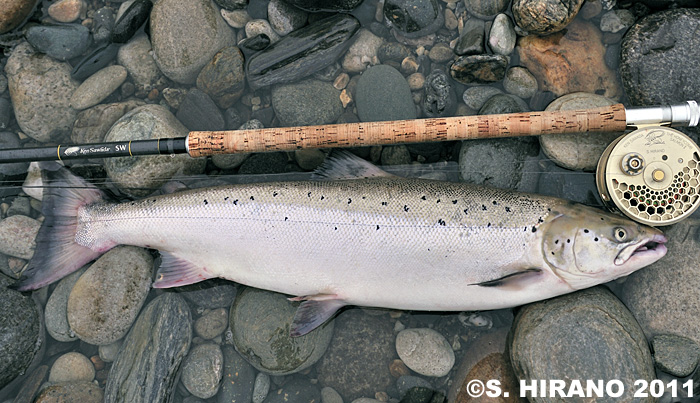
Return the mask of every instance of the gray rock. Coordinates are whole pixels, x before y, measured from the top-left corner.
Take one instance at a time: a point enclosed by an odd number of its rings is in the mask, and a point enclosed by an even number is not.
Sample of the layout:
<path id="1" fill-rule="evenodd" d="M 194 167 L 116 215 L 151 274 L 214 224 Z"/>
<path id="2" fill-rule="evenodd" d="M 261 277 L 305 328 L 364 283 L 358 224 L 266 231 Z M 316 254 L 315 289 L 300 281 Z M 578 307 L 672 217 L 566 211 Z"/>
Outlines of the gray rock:
<path id="1" fill-rule="evenodd" d="M 452 116 L 457 108 L 457 98 L 450 79 L 444 71 L 439 69 L 435 69 L 426 77 L 424 85 L 425 93 L 422 104 L 422 109 L 425 115 L 430 118 Z"/>
<path id="2" fill-rule="evenodd" d="M 509 95 L 498 94 L 491 97 L 487 100 L 479 111 L 479 115 L 502 114 L 524 112 L 528 111 L 528 106 L 523 100 L 517 97 Z"/>
<path id="3" fill-rule="evenodd" d="M 612 10 L 605 13 L 601 16 L 600 25 L 601 31 L 606 32 L 615 33 L 626 30 L 634 24 L 636 19 L 631 11 L 624 9 L 615 9 L 617 10 Z"/>
<path id="4" fill-rule="evenodd" d="M 214 339 L 216 337 L 222 334 L 228 327 L 228 314 L 227 310 L 223 308 L 219 308 L 208 312 L 197 320 L 194 325 L 195 333 L 199 336 L 206 340 Z"/>
<path id="5" fill-rule="evenodd" d="M 306 378 L 296 378 L 286 382 L 285 382 L 283 386 L 269 394 L 264 403 L 313 403 L 320 402 L 321 398 L 321 394 L 317 386 L 313 384 Z"/>
<path id="6" fill-rule="evenodd" d="M 63 61 L 77 57 L 86 52 L 91 43 L 90 33 L 87 27 L 77 24 L 68 24 L 64 25 L 36 25 L 28 28 L 25 35 L 28 42 L 39 52 L 44 53 L 53 58 L 58 60 Z"/>
<path id="7" fill-rule="evenodd" d="M 339 393 L 334 389 L 330 387 L 324 387 L 321 391 L 321 403 L 343 403 L 343 400 Z"/>
<path id="8" fill-rule="evenodd" d="M 93 26 L 92 31 L 94 42 L 106 42 L 111 36 L 115 21 L 115 15 L 113 10 L 109 7 L 102 7 L 95 12 L 93 16 Z"/>
<path id="9" fill-rule="evenodd" d="M 77 80 L 84 80 L 103 68 L 107 67 L 116 57 L 120 46 L 117 44 L 107 42 L 107 43 L 102 44 L 82 58 L 71 71 L 71 78 Z"/>
<path id="10" fill-rule="evenodd" d="M 11 216 L 16 215 L 30 216 L 32 212 L 30 198 L 26 196 L 18 196 L 13 199 L 11 204 L 6 213 L 7 217 Z"/>
<path id="11" fill-rule="evenodd" d="M 3 285 L 0 289 L 0 340 L 3 340 L 0 344 L 0 390 L 27 369 L 43 343 L 40 314 L 34 301 L 29 297 L 10 289 Z"/>
<path id="12" fill-rule="evenodd" d="M 588 134 L 586 133 L 544 135 L 539 137 L 540 144 L 544 153 L 558 165 L 571 170 L 578 170 L 595 171 L 600 157 L 608 145 L 620 135 L 618 132 Z M 603 96 L 579 92 L 566 95 L 558 98 L 547 106 L 546 111 L 585 109 L 601 107 L 613 105 L 615 102 Z"/>
<path id="13" fill-rule="evenodd" d="M 513 52 L 516 42 L 516 34 L 513 23 L 508 15 L 504 14 L 498 14 L 494 20 L 489 33 L 488 44 L 492 51 L 497 54 L 505 55 L 505 56 L 509 55 Z"/>
<path id="14" fill-rule="evenodd" d="M 261 372 L 256 376 L 253 390 L 252 403 L 262 403 L 265 399 L 270 391 L 271 383 L 270 376 L 265 373 Z"/>
<path id="15" fill-rule="evenodd" d="M 67 311 L 68 323 L 75 334 L 82 340 L 91 344 L 100 345 L 109 344 L 125 336 L 138 314 L 150 290 L 153 260 L 150 254 L 141 248 L 126 246 L 119 246 L 106 253 L 90 266 L 74 285 L 68 298 Z"/>
<path id="16" fill-rule="evenodd" d="M 399 394 L 402 398 L 412 389 L 417 387 L 420 388 L 432 389 L 433 387 L 430 382 L 422 378 L 415 376 L 406 375 L 399 377 L 396 384 Z"/>
<path id="17" fill-rule="evenodd" d="M 274 87 L 272 91 L 272 105 L 281 124 L 285 126 L 300 126 L 325 124 L 335 122 L 344 111 L 340 99 L 340 92 L 329 83 L 316 80 L 307 80 L 299 83 L 282 85 Z"/>
<path id="18" fill-rule="evenodd" d="M 182 365 L 181 374 L 181 381 L 187 390 L 195 396 L 204 399 L 210 398 L 217 394 L 220 382 L 222 378 L 224 361 L 223 353 L 217 344 L 207 343 L 194 346 L 184 360 Z"/>
<path id="19" fill-rule="evenodd" d="M 297 164 L 304 170 L 310 171 L 315 169 L 322 164 L 326 157 L 326 153 L 320 150 L 316 149 L 304 149 L 300 150 L 295 150 L 294 154 Z"/>
<path id="20" fill-rule="evenodd" d="M 86 270 L 83 268 L 69 275 L 61 280 L 50 296 L 44 310 L 46 329 L 50 336 L 56 340 L 62 342 L 70 342 L 76 340 L 77 337 L 70 327 L 67 317 L 67 308 L 69 295 L 73 287 L 80 277 Z"/>
<path id="21" fill-rule="evenodd" d="M 330 347 L 317 367 L 319 382 L 336 390 L 346 402 L 365 396 L 374 396 L 377 391 L 386 391 L 394 382 L 388 368 L 395 356 L 393 325 L 384 318 L 368 315 L 359 309 L 350 309 L 340 313 L 336 319 L 336 331 Z"/>
<path id="22" fill-rule="evenodd" d="M 436 63 L 443 63 L 447 62 L 453 58 L 455 54 L 451 48 L 446 43 L 441 42 L 434 45 L 430 50 L 428 54 L 429 59 Z"/>
<path id="23" fill-rule="evenodd" d="M 538 91 L 538 84 L 536 79 L 526 68 L 520 67 L 511 67 L 507 72 L 503 81 L 503 88 L 509 93 L 524 99 L 529 99 Z"/>
<path id="24" fill-rule="evenodd" d="M 485 21 L 475 18 L 471 18 L 466 21 L 462 33 L 455 45 L 454 52 L 458 55 L 475 55 L 484 53 Z"/>
<path id="25" fill-rule="evenodd" d="M 70 102 L 71 107 L 77 110 L 83 110 L 98 104 L 123 84 L 127 77 L 127 71 L 123 66 L 116 65 L 105 68 L 97 72 L 84 81 L 75 91 L 71 97 Z"/>
<path id="26" fill-rule="evenodd" d="M 466 89 L 463 94 L 462 98 L 465 104 L 472 109 L 477 111 L 481 109 L 488 99 L 496 95 L 504 93 L 500 89 L 490 86 L 483 85 L 485 86 L 474 86 Z"/>
<path id="27" fill-rule="evenodd" d="M 352 10 L 362 3 L 362 0 L 284 0 L 288 3 L 303 10 L 314 12 L 324 11 L 339 12 L 348 12 Z"/>
<path id="28" fill-rule="evenodd" d="M 18 175 L 27 172 L 29 164 L 25 162 L 21 162 L 19 163 L 14 163 L 0 164 L 0 174 L 7 175 Z M 18 135 L 13 132 L 0 132 L 0 149 L 20 148 L 20 141 Z M 3 99 L 0 99 L 0 104 L 2 104 Z"/>
<path id="29" fill-rule="evenodd" d="M 700 343 L 700 297 L 696 291 L 700 285 L 700 257 L 696 252 L 700 242 L 700 220 L 689 218 L 671 226 L 664 228 L 664 232 L 669 241 L 667 244 L 668 252 L 664 258 L 649 266 L 630 275 L 623 285 L 621 299 L 629 308 L 637 319 L 649 340 L 658 335 L 671 334 L 690 338 L 696 343 Z"/>
<path id="30" fill-rule="evenodd" d="M 503 79 L 508 65 L 508 59 L 502 55 L 495 54 L 493 55 L 483 55 L 461 56 L 450 66 L 450 75 L 457 81 L 464 84 L 484 84 L 499 81 Z"/>
<path id="31" fill-rule="evenodd" d="M 583 0 L 567 0 L 563 1 L 555 0 L 514 0 L 511 8 L 515 22 L 520 28 L 531 33 L 545 35 L 561 31 L 572 21 L 583 4 Z"/>
<path id="32" fill-rule="evenodd" d="M 35 248 L 35 241 L 40 225 L 38 221 L 26 216 L 15 215 L 6 218 L 0 221 L 0 253 L 23 259 L 29 259 L 33 256 Z"/>
<path id="33" fill-rule="evenodd" d="M 224 109 L 230 108 L 241 96 L 245 87 L 244 57 L 239 48 L 234 46 L 230 46 L 222 49 L 214 55 L 213 59 L 202 69 L 197 78 L 197 87 L 206 93 L 216 102 L 218 106 Z"/>
<path id="34" fill-rule="evenodd" d="M 254 368 L 229 345 L 223 345 L 222 349 L 224 360 L 224 368 L 220 390 L 217 396 L 217 403 L 249 402 L 252 401 L 256 377 Z"/>
<path id="35" fill-rule="evenodd" d="M 99 357 L 105 362 L 113 362 L 117 357 L 122 344 L 122 340 L 120 339 L 110 344 L 98 346 Z"/>
<path id="36" fill-rule="evenodd" d="M 432 329 L 426 328 L 411 328 L 400 331 L 396 338 L 396 349 L 397 353 L 406 366 L 418 373 L 426 376 L 439 377 L 447 375 L 452 368 L 455 362 L 455 355 L 450 345 L 443 335 Z"/>
<path id="37" fill-rule="evenodd" d="M 173 392 L 180 366 L 190 346 L 192 335 L 192 323 L 190 311 L 184 299 L 175 293 L 165 293 L 152 300 L 139 316 L 124 341 L 119 355 L 111 368 L 105 389 L 105 402 L 145 402 L 167 401 Z"/>
<path id="38" fill-rule="evenodd" d="M 193 88 L 187 94 L 181 103 L 179 108 L 175 116 L 184 126 L 193 131 L 214 131 L 223 130 L 225 123 L 223 115 L 212 99 L 204 92 L 197 88 Z"/>
<path id="39" fill-rule="evenodd" d="M 231 309 L 230 323 L 235 347 L 255 368 L 272 375 L 286 375 L 301 371 L 311 366 L 321 358 L 328 347 L 333 333 L 333 321 L 328 322 L 304 336 L 292 338 L 289 334 L 291 323 L 299 303 L 292 303 L 280 294 L 251 288 L 247 288 L 236 299 Z M 266 320 L 261 322 L 259 318 L 265 316 Z"/>
<path id="40" fill-rule="evenodd" d="M 502 12 L 507 8 L 509 1 L 507 0 L 464 0 L 465 7 L 471 14 L 479 18 L 487 20 L 496 15 Z"/>
<path id="41" fill-rule="evenodd" d="M 377 64 L 378 60 L 378 50 L 384 42 L 384 39 L 375 35 L 370 31 L 364 28 L 359 31 L 355 40 L 346 53 L 342 61 L 342 66 L 345 71 L 351 73 L 359 73 L 364 71 L 368 66 Z"/>
<path id="42" fill-rule="evenodd" d="M 92 362 L 85 356 L 77 352 L 69 352 L 58 357 L 52 366 L 49 374 L 48 381 L 52 383 L 71 382 L 91 382 L 95 376 L 95 369 Z"/>
<path id="43" fill-rule="evenodd" d="M 244 28 L 247 23 L 252 20 L 252 18 L 245 9 L 235 10 L 230 11 L 222 8 L 221 13 L 223 18 L 231 27 L 235 28 L 240 29 Z"/>
<path id="44" fill-rule="evenodd" d="M 16 28 L 25 22 L 35 7 L 36 3 L 32 1 L 12 0 L 4 3 L 2 9 L 0 9 L 0 34 L 3 34 Z"/>
<path id="45" fill-rule="evenodd" d="M 78 114 L 71 133 L 71 141 L 77 144 L 97 143 L 102 142 L 112 125 L 125 114 L 136 107 L 144 105 L 144 102 L 139 100 L 129 100 L 121 103 L 104 104 L 100 104 L 88 109 L 82 111 Z"/>
<path id="46" fill-rule="evenodd" d="M 254 19 L 247 22 L 245 26 L 245 31 L 246 37 L 250 38 L 255 37 L 261 35 L 265 35 L 269 40 L 271 45 L 275 43 L 275 42 L 279 41 L 280 37 L 274 30 L 270 24 L 266 19 Z"/>
<path id="47" fill-rule="evenodd" d="M 652 350 L 655 364 L 657 368 L 676 377 L 683 378 L 691 375 L 696 368 L 700 359 L 700 346 L 696 343 L 688 338 L 675 335 L 657 335 L 651 341 Z"/>
<path id="48" fill-rule="evenodd" d="M 187 155 L 173 156 L 146 156 L 109 159 L 105 161 L 105 167 L 109 176 L 123 191 L 134 196 L 144 196 L 158 188 L 167 181 L 176 173 L 184 175 L 195 175 L 203 172 L 207 160 L 191 158 Z M 144 105 L 129 112 L 116 122 L 105 137 L 105 141 L 139 140 L 144 139 L 181 137 L 187 136 L 188 131 L 167 109 L 159 105 Z"/>
<path id="49" fill-rule="evenodd" d="M 416 38 L 425 36 L 434 33 L 442 27 L 444 23 L 444 14 L 437 0 L 385 0 L 383 10 L 384 16 L 401 35 L 407 38 Z"/>
<path id="50" fill-rule="evenodd" d="M 308 14 L 302 10 L 292 6 L 281 0 L 271 0 L 268 4 L 268 19 L 271 26 L 275 31 L 278 34 L 282 36 L 289 34 L 291 32 L 304 26 L 307 22 Z"/>
<path id="51" fill-rule="evenodd" d="M 0 129 L 6 129 L 9 125 L 12 114 L 12 106 L 10 102 L 7 98 L 0 98 Z"/>
<path id="52" fill-rule="evenodd" d="M 222 47 L 234 43 L 234 34 L 231 28 L 226 24 L 218 11 L 209 0 L 163 0 L 154 4 L 150 17 L 150 28 L 154 57 L 161 71 L 172 80 L 184 84 L 190 84 L 194 83 L 199 72 Z"/>
<path id="53" fill-rule="evenodd" d="M 161 75 L 152 54 L 152 48 L 151 43 L 147 35 L 143 34 L 135 37 L 127 43 L 120 47 L 117 56 L 117 62 L 127 70 L 135 85 L 149 91 Z"/>
<path id="54" fill-rule="evenodd" d="M 700 26 L 700 9 L 681 9 L 659 11 L 638 21 L 626 34 L 622 42 L 620 66 L 620 76 L 625 92 L 629 98 L 630 104 L 639 105 L 672 104 L 696 98 L 700 90 L 700 80 L 693 70 L 700 62 L 700 54 L 694 50 L 700 46 L 700 37 L 694 34 Z M 680 41 L 675 38 L 685 38 Z"/>
<path id="55" fill-rule="evenodd" d="M 14 48 L 5 66 L 13 106 L 17 122 L 24 133 L 40 142 L 57 141 L 69 134 L 76 116 L 76 111 L 69 106 L 71 94 L 78 88 L 78 83 L 70 78 L 71 67 L 66 63 L 58 62 L 47 56 L 35 53 L 28 43 L 24 42 Z"/>
<path id="56" fill-rule="evenodd" d="M 399 165 L 410 164 L 412 161 L 411 156 L 409 150 L 406 145 L 397 145 L 393 146 L 386 146 L 382 147 L 381 158 L 381 165 Z"/>
<path id="57" fill-rule="evenodd" d="M 408 84 L 399 71 L 387 65 L 378 65 L 368 69 L 360 76 L 355 91 L 355 101 L 360 121 L 378 121 L 412 119 L 416 119 L 416 111 Z"/>
<path id="58" fill-rule="evenodd" d="M 55 385 L 51 385 L 42 390 L 36 400 L 37 403 L 48 402 L 56 402 L 54 401 L 66 402 L 99 403 L 103 401 L 103 389 L 93 382 L 79 382 L 77 383 L 64 383 Z"/>
<path id="59" fill-rule="evenodd" d="M 288 166 L 289 160 L 287 154 L 283 152 L 270 152 L 266 153 L 255 153 L 245 160 L 239 169 L 238 174 L 266 174 L 283 173 L 288 171 Z"/>
<path id="60" fill-rule="evenodd" d="M 404 45 L 400 43 L 394 42 L 386 42 L 381 45 L 377 51 L 377 56 L 379 60 L 383 63 L 387 61 L 393 61 L 400 62 L 407 57 L 411 55 L 411 51 Z"/>
<path id="61" fill-rule="evenodd" d="M 233 10 L 244 9 L 248 6 L 249 0 L 214 0 L 216 4 L 226 10 Z"/>
<path id="62" fill-rule="evenodd" d="M 626 401 L 632 401 L 635 381 L 642 379 L 650 382 L 655 376 L 651 355 L 643 332 L 630 312 L 607 288 L 601 286 L 566 295 L 553 299 L 528 305 L 520 310 L 515 319 L 509 338 L 509 349 L 515 375 L 520 379 L 617 379 L 623 384 L 625 393 L 622 398 Z M 648 397 L 633 401 L 653 402 L 656 398 Z M 549 401 L 543 398 L 535 401 Z"/>

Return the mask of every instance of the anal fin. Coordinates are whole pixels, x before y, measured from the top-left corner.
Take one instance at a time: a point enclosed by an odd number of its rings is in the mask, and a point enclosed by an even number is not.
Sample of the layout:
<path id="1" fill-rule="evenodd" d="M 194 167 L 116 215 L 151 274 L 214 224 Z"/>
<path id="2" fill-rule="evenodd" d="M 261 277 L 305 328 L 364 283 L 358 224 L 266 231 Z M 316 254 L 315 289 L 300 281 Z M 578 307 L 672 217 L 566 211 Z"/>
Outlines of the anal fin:
<path id="1" fill-rule="evenodd" d="M 471 285 L 475 285 L 483 287 L 495 287 L 509 289 L 521 289 L 531 282 L 539 278 L 542 270 L 538 268 L 530 268 L 511 273 L 496 279 L 485 281 L 480 283 L 470 284 Z"/>
<path id="2" fill-rule="evenodd" d="M 303 301 L 295 313 L 290 332 L 290 337 L 299 337 L 307 334 L 324 323 L 329 319 L 342 307 L 347 304 L 335 295 L 325 294 L 317 294 L 319 295 L 290 298 L 291 301 Z"/>
<path id="3" fill-rule="evenodd" d="M 166 288 L 184 286 L 206 280 L 214 277 L 207 272 L 205 268 L 194 264 L 189 261 L 176 256 L 170 252 L 164 251 L 160 251 L 162 260 L 157 273 L 155 282 L 153 284 L 153 288 Z"/>

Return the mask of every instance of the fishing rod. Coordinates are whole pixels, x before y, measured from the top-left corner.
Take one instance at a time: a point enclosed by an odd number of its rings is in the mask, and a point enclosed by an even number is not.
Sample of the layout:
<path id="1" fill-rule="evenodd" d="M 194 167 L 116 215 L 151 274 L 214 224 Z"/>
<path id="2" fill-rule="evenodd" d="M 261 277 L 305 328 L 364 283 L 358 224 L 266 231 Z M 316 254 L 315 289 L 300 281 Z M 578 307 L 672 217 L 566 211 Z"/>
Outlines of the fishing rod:
<path id="1" fill-rule="evenodd" d="M 192 131 L 186 137 L 99 143 L 93 144 L 11 149 L 0 150 L 0 163 L 157 155 L 188 154 L 193 158 L 218 154 L 289 151 L 311 148 L 334 148 L 402 144 L 556 134 L 608 132 L 624 132 L 628 129 L 638 129 L 611 142 L 601 158 L 596 172 L 596 181 L 602 201 L 609 207 L 617 209 L 634 220 L 650 225 L 668 225 L 687 217 L 700 206 L 700 148 L 686 135 L 669 127 L 674 126 L 697 126 L 700 119 L 700 109 L 694 100 L 680 104 L 659 106 L 626 108 L 621 104 L 592 109 L 451 117 L 375 122 L 368 122 L 224 131 Z"/>

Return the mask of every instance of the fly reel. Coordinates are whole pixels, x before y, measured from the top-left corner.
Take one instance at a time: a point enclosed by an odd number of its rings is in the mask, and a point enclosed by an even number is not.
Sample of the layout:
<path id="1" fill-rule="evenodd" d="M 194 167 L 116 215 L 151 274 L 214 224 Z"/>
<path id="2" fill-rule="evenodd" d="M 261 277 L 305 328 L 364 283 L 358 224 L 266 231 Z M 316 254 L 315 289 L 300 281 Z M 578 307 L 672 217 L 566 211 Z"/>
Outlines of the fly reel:
<path id="1" fill-rule="evenodd" d="M 599 160 L 596 172 L 596 184 L 601 197 L 607 207 L 617 209 L 634 221 L 653 226 L 661 226 L 673 224 L 691 215 L 700 205 L 700 148 L 689 137 L 677 130 L 662 126 L 652 126 L 638 129 L 617 139 L 609 145 Z"/>

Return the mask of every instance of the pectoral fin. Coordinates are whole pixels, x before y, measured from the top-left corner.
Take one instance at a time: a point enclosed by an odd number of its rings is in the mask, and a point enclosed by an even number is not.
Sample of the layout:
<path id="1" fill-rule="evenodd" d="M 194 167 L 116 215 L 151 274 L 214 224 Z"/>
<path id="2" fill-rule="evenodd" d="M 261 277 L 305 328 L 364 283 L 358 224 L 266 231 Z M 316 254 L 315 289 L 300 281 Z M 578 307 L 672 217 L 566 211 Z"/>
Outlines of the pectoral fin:
<path id="1" fill-rule="evenodd" d="M 520 289 L 529 284 L 539 279 L 542 272 L 542 270 L 538 268 L 530 268 L 511 273 L 506 275 L 492 280 L 485 281 L 480 283 L 470 284 L 485 287 L 494 287 L 512 289 Z"/>
<path id="2" fill-rule="evenodd" d="M 153 284 L 153 288 L 166 288 L 183 286 L 214 278 L 208 273 L 205 268 L 194 264 L 187 260 L 181 258 L 169 252 L 164 251 L 160 251 L 162 261 L 159 267 L 155 282 Z"/>
<path id="3" fill-rule="evenodd" d="M 307 334 L 324 323 L 330 318 L 342 307 L 347 304 L 343 301 L 338 299 L 336 295 L 320 294 L 319 295 L 291 298 L 290 301 L 303 301 L 297 310 L 293 320 L 290 332 L 290 337 L 299 337 Z"/>

